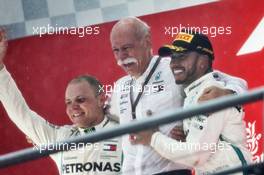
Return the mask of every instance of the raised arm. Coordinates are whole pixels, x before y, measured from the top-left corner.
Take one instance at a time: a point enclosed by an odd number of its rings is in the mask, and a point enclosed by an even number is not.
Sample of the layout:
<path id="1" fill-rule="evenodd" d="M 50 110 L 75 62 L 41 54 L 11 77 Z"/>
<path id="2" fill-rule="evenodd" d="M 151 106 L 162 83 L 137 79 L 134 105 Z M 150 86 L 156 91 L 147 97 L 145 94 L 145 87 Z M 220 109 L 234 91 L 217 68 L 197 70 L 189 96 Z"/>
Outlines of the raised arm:
<path id="1" fill-rule="evenodd" d="M 50 124 L 36 113 L 29 108 L 26 102 L 21 93 L 17 87 L 15 82 L 8 71 L 6 69 L 3 61 L 6 54 L 8 44 L 7 43 L 7 39 L 4 31 L 0 28 L 0 99 L 8 115 L 12 121 L 16 124 L 18 128 L 33 140 L 37 145 L 50 143 L 55 141 L 57 133 L 57 127 Z"/>
<path id="2" fill-rule="evenodd" d="M 4 67 L 3 60 L 5 56 L 7 49 L 8 42 L 7 41 L 6 35 L 3 29 L 0 28 L 0 70 Z"/>

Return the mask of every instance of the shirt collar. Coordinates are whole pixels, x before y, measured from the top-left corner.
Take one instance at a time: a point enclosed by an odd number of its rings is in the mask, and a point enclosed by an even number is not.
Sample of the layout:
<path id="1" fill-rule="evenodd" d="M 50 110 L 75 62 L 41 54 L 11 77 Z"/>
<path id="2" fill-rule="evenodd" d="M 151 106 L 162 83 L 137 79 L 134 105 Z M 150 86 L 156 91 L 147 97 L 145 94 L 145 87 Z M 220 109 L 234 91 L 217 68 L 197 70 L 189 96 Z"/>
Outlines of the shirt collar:
<path id="1" fill-rule="evenodd" d="M 103 121 L 97 125 L 93 126 L 94 127 L 84 128 L 78 128 L 78 129 L 81 133 L 85 133 L 83 132 L 88 129 L 89 130 L 94 131 L 102 129 L 100 128 L 104 128 L 104 127 L 109 121 L 108 117 L 106 116 L 105 116 Z"/>
<path id="2" fill-rule="evenodd" d="M 209 80 L 207 79 L 211 79 L 213 78 L 214 80 L 213 73 L 214 72 L 209 72 L 211 73 L 208 73 L 204 75 L 198 79 L 193 82 L 184 89 L 185 94 L 191 93 L 189 92 L 191 91 L 202 84 L 203 82 Z"/>

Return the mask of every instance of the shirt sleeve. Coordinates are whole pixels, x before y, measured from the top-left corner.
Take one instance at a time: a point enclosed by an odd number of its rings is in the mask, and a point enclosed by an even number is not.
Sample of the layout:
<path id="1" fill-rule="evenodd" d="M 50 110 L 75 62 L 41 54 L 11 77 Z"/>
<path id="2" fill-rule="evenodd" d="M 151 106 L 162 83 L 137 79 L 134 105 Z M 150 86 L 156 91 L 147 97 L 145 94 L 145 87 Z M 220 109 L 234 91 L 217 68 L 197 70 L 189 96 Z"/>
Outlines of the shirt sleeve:
<path id="1" fill-rule="evenodd" d="M 237 93 L 237 94 L 241 94 L 247 91 L 248 87 L 247 83 L 244 79 L 237 77 L 229 75 L 225 73 L 219 71 L 215 71 L 219 76 L 221 82 L 222 80 L 225 84 L 225 88 L 228 89 L 229 89 Z"/>
<path id="2" fill-rule="evenodd" d="M 7 113 L 10 118 L 22 132 L 32 139 L 33 142 L 38 145 L 51 143 L 55 141 L 57 133 L 58 126 L 53 125 L 49 123 L 36 113 L 29 108 L 26 102 L 21 93 L 17 87 L 9 72 L 8 72 L 5 67 L 0 71 L 0 99 Z"/>
<path id="3" fill-rule="evenodd" d="M 222 111 L 211 114 L 209 117 L 204 116 L 202 117 L 193 119 L 187 135 L 186 142 L 180 142 L 176 140 L 170 138 L 166 136 L 159 132 L 154 133 L 152 136 L 150 145 L 162 156 L 174 162 L 184 164 L 188 166 L 195 167 L 193 166 L 204 164 L 215 151 L 216 147 L 214 146 L 217 145 L 221 132 L 224 127 L 229 111 L 228 109 Z"/>

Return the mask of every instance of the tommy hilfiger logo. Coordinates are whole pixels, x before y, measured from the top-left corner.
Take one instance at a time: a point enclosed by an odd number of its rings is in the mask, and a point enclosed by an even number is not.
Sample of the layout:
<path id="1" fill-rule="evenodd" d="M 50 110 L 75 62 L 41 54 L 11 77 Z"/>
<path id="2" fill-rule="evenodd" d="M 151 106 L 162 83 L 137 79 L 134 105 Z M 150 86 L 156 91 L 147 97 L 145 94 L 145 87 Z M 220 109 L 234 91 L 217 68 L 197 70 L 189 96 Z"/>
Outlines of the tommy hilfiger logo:
<path id="1" fill-rule="evenodd" d="M 104 144 L 103 146 L 103 150 L 106 151 L 117 151 L 117 145 L 115 144 Z"/>

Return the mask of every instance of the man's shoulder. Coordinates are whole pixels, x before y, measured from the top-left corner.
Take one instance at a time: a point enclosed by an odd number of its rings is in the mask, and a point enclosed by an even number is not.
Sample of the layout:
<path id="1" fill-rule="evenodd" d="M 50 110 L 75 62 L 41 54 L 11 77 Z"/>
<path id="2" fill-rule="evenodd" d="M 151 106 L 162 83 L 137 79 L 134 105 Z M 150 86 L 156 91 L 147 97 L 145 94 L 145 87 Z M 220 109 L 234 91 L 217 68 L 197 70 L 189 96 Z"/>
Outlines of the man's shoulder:
<path id="1" fill-rule="evenodd" d="M 129 75 L 125 75 L 127 76 L 124 76 L 118 79 L 115 83 L 116 84 L 125 84 L 130 83 L 131 79 L 131 76 Z"/>
<path id="2" fill-rule="evenodd" d="M 171 58 L 169 57 L 162 57 L 161 59 L 161 63 L 164 64 L 170 64 Z"/>
<path id="3" fill-rule="evenodd" d="M 192 93 L 203 92 L 203 90 L 209 87 L 214 86 L 221 88 L 224 88 L 224 82 L 220 81 L 216 72 L 211 72 L 209 73 L 208 73 L 203 76 L 192 83 L 187 87 L 185 89 L 186 94 Z"/>
<path id="4" fill-rule="evenodd" d="M 104 116 L 108 118 L 110 126 L 111 125 L 119 125 L 119 117 L 115 115 L 108 113 Z"/>
<path id="5" fill-rule="evenodd" d="M 175 80 L 171 70 L 170 67 L 170 57 L 163 57 L 160 62 L 158 66 L 153 75 L 152 81 L 153 80 L 155 82 L 159 82 L 163 80 L 165 83 L 169 85 L 170 84 L 175 84 Z"/>
<path id="6" fill-rule="evenodd" d="M 171 74 L 172 76 L 172 73 L 170 67 L 170 59 L 171 61 L 170 57 L 164 57 L 162 58 L 161 59 L 161 60 L 158 67 L 157 66 L 157 71 L 161 71 L 167 74 Z"/>

